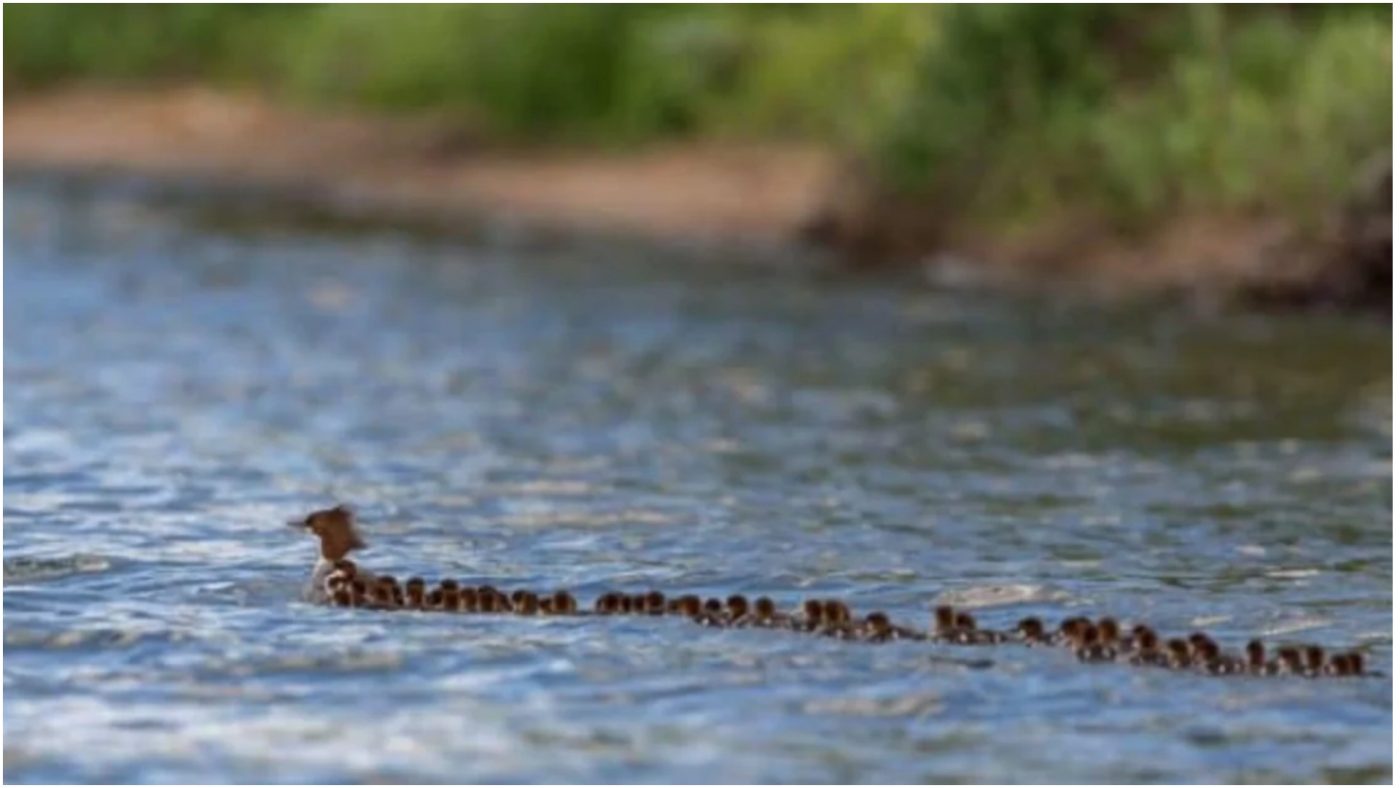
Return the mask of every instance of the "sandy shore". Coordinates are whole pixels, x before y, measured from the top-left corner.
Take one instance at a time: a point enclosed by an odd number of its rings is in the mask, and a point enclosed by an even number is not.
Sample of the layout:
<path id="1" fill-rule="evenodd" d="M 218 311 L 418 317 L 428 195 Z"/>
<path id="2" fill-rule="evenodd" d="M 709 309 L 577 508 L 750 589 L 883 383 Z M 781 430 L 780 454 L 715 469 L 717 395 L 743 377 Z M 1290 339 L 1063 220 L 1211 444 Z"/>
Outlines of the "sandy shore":
<path id="1" fill-rule="evenodd" d="M 175 177 L 232 180 L 242 184 L 333 195 L 340 202 L 397 215 L 421 210 L 526 223 L 671 238 L 728 239 L 766 243 L 790 241 L 821 206 L 836 174 L 836 158 L 820 150 L 764 147 L 669 146 L 623 155 L 532 150 L 527 154 L 483 146 L 440 123 L 304 112 L 279 107 L 255 97 L 186 88 L 148 91 L 75 90 L 13 99 L 5 105 L 4 153 L 7 164 Z"/>
<path id="2" fill-rule="evenodd" d="M 943 227 L 930 207 L 872 202 L 833 152 L 807 147 L 676 144 L 614 154 L 589 151 L 503 149 L 472 138 L 448 123 L 293 110 L 252 96 L 187 87 L 142 90 L 72 89 L 11 99 L 5 103 L 4 156 L 10 167 L 131 175 L 149 179 L 238 185 L 264 195 L 296 195 L 330 212 L 393 220 L 431 217 L 434 226 L 494 222 L 536 230 L 627 235 L 670 242 L 709 241 L 726 247 L 787 248 L 818 246 L 838 252 L 858 266 L 893 261 L 949 262 L 972 278 L 1109 292 L 1171 291 L 1293 305 L 1321 303 L 1388 309 L 1390 285 L 1390 164 L 1360 187 L 1357 204 L 1340 208 L 1323 239 L 1303 242 L 1290 224 L 1275 217 L 1178 216 L 1137 237 L 1124 238 L 1092 222 L 1057 221 L 1014 237 Z"/>

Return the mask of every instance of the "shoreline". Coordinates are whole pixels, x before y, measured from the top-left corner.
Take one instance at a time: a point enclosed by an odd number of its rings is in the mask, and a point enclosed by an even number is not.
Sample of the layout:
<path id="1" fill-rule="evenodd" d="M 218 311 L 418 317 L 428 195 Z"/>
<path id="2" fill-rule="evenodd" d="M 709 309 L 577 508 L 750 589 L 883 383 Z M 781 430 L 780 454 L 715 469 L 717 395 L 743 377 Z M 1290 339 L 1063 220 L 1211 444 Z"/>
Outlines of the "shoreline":
<path id="1" fill-rule="evenodd" d="M 186 86 L 133 89 L 69 88 L 6 100 L 4 162 L 14 176 L 42 172 L 70 179 L 140 178 L 158 192 L 185 193 L 271 212 L 286 208 L 324 218 L 475 235 L 485 226 L 545 237 L 568 235 L 627 238 L 669 246 L 700 246 L 747 256 L 833 255 L 854 269 L 921 264 L 956 278 L 1031 289 L 1070 289 L 1103 296 L 1167 294 L 1290 308 L 1317 306 L 1390 313 L 1390 169 L 1365 175 L 1355 200 L 1327 220 L 1319 238 L 1309 238 L 1276 217 L 1195 215 L 1168 218 L 1140 236 L 1127 238 L 1092 220 L 1069 218 L 1044 222 L 1016 235 L 941 226 L 930 207 L 873 197 L 839 154 L 813 146 L 674 142 L 625 153 L 590 150 L 522 150 L 484 143 L 446 122 L 290 109 L 253 95 Z"/>

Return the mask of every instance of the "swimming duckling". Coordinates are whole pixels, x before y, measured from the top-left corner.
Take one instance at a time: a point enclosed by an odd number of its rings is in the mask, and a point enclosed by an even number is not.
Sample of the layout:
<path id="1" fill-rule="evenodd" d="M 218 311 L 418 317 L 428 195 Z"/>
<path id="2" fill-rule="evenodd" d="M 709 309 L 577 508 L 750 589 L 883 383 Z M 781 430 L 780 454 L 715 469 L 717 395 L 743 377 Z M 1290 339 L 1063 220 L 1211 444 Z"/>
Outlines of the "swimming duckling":
<path id="1" fill-rule="evenodd" d="M 526 591 L 521 591 L 513 600 L 513 604 L 514 612 L 518 615 L 535 615 L 539 613 L 539 598 L 534 592 Z"/>
<path id="2" fill-rule="evenodd" d="M 349 584 L 351 598 L 351 605 L 357 607 L 365 606 L 368 602 L 370 597 L 370 590 L 368 585 L 363 579 L 357 578 Z"/>
<path id="3" fill-rule="evenodd" d="M 478 592 L 476 588 L 466 584 L 462 584 L 457 592 L 455 607 L 448 607 L 444 604 L 444 609 L 450 612 L 471 613 L 479 612 L 480 605 Z"/>
<path id="4" fill-rule="evenodd" d="M 1289 675 L 1296 675 L 1304 672 L 1301 654 L 1296 647 L 1279 647 L 1276 652 L 1276 658 L 1271 664 L 1274 673 Z"/>
<path id="5" fill-rule="evenodd" d="M 1086 618 L 1081 616 L 1075 616 L 1063 620 L 1056 633 L 1052 637 L 1052 643 L 1059 645 L 1078 649 L 1082 643 L 1083 631 L 1093 627 L 1092 623 Z"/>
<path id="6" fill-rule="evenodd" d="M 1319 645 L 1311 644 L 1304 649 L 1305 667 L 1305 674 L 1312 678 L 1321 675 L 1325 667 L 1326 655 L 1324 650 Z"/>
<path id="7" fill-rule="evenodd" d="M 1245 671 L 1255 675 L 1267 675 L 1273 672 L 1267 660 L 1266 647 L 1260 639 L 1252 639 L 1245 645 Z"/>
<path id="8" fill-rule="evenodd" d="M 655 616 L 662 615 L 666 612 L 666 598 L 664 594 L 658 590 L 651 590 L 646 594 L 643 608 L 647 614 Z"/>
<path id="9" fill-rule="evenodd" d="M 678 614 L 696 620 L 700 619 L 704 613 L 703 604 L 699 597 L 693 594 L 689 594 L 679 598 L 679 607 Z"/>
<path id="10" fill-rule="evenodd" d="M 1190 666 L 1192 661 L 1191 646 L 1187 640 L 1180 638 L 1172 638 L 1167 643 L 1167 653 L 1166 666 L 1173 669 L 1184 669 Z"/>
<path id="11" fill-rule="evenodd" d="M 342 607 L 349 607 L 353 605 L 352 594 L 349 583 L 340 583 L 333 592 L 332 600 L 332 604 Z"/>
<path id="12" fill-rule="evenodd" d="M 567 590 L 561 589 L 557 589 L 553 594 L 551 599 L 554 615 L 576 615 L 578 611 L 578 607 L 576 599 Z"/>
<path id="13" fill-rule="evenodd" d="M 439 596 L 440 602 L 439 609 L 445 612 L 456 612 L 460 606 L 460 597 L 461 587 L 457 580 L 447 578 L 439 581 L 436 590 Z"/>
<path id="14" fill-rule="evenodd" d="M 1219 650 L 1212 638 L 1203 632 L 1198 631 L 1192 633 L 1188 636 L 1187 641 L 1191 648 L 1192 661 L 1198 665 L 1201 665 L 1214 656 L 1218 656 Z"/>
<path id="15" fill-rule="evenodd" d="M 824 606 L 821 600 L 809 598 L 803 602 L 800 614 L 793 618 L 794 628 L 808 632 L 815 631 L 824 623 Z"/>
<path id="16" fill-rule="evenodd" d="M 954 642 L 966 645 L 991 645 L 1007 642 L 1010 638 L 1006 633 L 994 630 L 980 629 L 975 618 L 968 612 L 959 612 L 955 618 L 957 630 L 954 636 Z"/>
<path id="17" fill-rule="evenodd" d="M 1077 630 L 1080 643 L 1076 651 L 1076 655 L 1079 660 L 1085 662 L 1104 662 L 1113 661 L 1116 657 L 1116 650 L 1112 645 L 1101 641 L 1100 628 L 1096 626 L 1088 626 Z"/>
<path id="18" fill-rule="evenodd" d="M 776 605 L 772 599 L 766 596 L 761 596 L 754 601 L 753 612 L 750 618 L 753 625 L 767 627 L 775 625 L 778 615 Z"/>
<path id="19" fill-rule="evenodd" d="M 887 614 L 881 611 L 873 611 L 866 616 L 861 631 L 863 638 L 871 642 L 886 642 L 893 639 L 897 636 L 894 628 Z"/>
<path id="20" fill-rule="evenodd" d="M 612 592 L 606 592 L 598 597 L 595 601 L 594 608 L 595 613 L 599 615 L 612 615 L 616 613 L 617 607 L 616 595 Z"/>
<path id="21" fill-rule="evenodd" d="M 647 609 L 647 596 L 644 592 L 626 596 L 626 612 L 634 614 L 644 614 Z"/>
<path id="22" fill-rule="evenodd" d="M 731 625 L 740 626 L 746 625 L 745 620 L 749 612 L 749 603 L 746 597 L 739 594 L 735 594 L 728 597 L 726 601 L 726 616 L 727 620 Z"/>
<path id="23" fill-rule="evenodd" d="M 951 605 L 940 605 L 935 608 L 932 632 L 936 639 L 945 640 L 950 640 L 957 632 L 956 612 Z"/>
<path id="24" fill-rule="evenodd" d="M 1015 631 L 1022 641 L 1028 645 L 1041 645 L 1047 641 L 1043 623 L 1038 617 L 1029 616 L 1021 619 L 1017 624 Z"/>
<path id="25" fill-rule="evenodd" d="M 726 622 L 724 615 L 724 605 L 718 598 L 706 598 L 700 614 L 696 619 L 700 623 L 710 626 L 724 626 Z"/>
<path id="26" fill-rule="evenodd" d="M 1140 624 L 1139 627 L 1135 627 L 1132 639 L 1132 655 L 1130 659 L 1131 664 L 1140 665 L 1160 666 L 1165 664 L 1165 656 L 1159 652 L 1159 641 L 1157 633 L 1149 627 Z"/>
<path id="27" fill-rule="evenodd" d="M 1362 653 L 1358 651 L 1352 651 L 1346 653 L 1348 665 L 1348 675 L 1353 676 L 1366 676 L 1364 657 Z"/>
<path id="28" fill-rule="evenodd" d="M 397 607 L 397 594 L 398 586 L 394 578 L 388 575 L 384 575 L 379 577 L 373 586 L 371 600 L 373 606 L 380 608 L 391 609 Z"/>
<path id="29" fill-rule="evenodd" d="M 1097 622 L 1098 640 L 1103 645 L 1116 649 L 1124 648 L 1126 646 L 1121 637 L 1121 631 L 1118 622 L 1112 617 L 1104 616 Z"/>
<path id="30" fill-rule="evenodd" d="M 405 606 L 410 609 L 420 610 L 425 609 L 425 598 L 426 584 L 423 578 L 415 576 L 408 579 L 405 584 L 406 601 Z"/>

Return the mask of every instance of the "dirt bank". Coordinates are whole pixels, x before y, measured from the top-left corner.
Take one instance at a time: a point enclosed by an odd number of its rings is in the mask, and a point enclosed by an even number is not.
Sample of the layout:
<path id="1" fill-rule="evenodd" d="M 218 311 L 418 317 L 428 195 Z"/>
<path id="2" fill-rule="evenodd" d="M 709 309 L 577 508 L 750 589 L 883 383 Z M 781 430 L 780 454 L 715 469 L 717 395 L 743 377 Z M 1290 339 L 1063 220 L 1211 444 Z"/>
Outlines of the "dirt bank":
<path id="1" fill-rule="evenodd" d="M 622 154 L 504 149 L 473 138 L 447 123 L 292 110 L 254 97 L 190 87 L 135 91 L 67 90 L 6 101 L 4 159 L 11 166 L 233 183 L 275 193 L 311 195 L 328 210 L 389 217 L 433 216 L 438 223 L 493 221 L 539 229 L 626 234 L 659 239 L 776 247 L 809 244 L 836 251 L 857 265 L 917 261 L 945 263 L 973 277 L 1041 286 L 1067 285 L 1109 292 L 1174 291 L 1292 306 L 1322 303 L 1390 310 L 1390 156 L 1358 178 L 1357 196 L 1306 237 L 1279 219 L 1244 216 L 1182 216 L 1130 238 L 1088 219 L 1060 219 L 1013 236 L 949 226 L 937 208 L 873 196 L 833 152 L 791 146 L 673 145 Z"/>

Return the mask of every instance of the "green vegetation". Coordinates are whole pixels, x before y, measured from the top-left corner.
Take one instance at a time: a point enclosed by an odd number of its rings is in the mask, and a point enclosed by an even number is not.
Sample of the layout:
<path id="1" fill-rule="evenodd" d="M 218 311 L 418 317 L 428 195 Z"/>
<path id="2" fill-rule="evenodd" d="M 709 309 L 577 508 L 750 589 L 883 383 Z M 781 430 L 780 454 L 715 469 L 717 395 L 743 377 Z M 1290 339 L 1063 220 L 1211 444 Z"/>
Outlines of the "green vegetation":
<path id="1" fill-rule="evenodd" d="M 825 142 L 860 156 L 886 187 L 932 200 L 991 223 L 1033 219 L 1064 210 L 1089 210 L 1129 225 L 1179 210 L 1308 211 L 1333 199 L 1365 158 L 1387 150 L 1391 136 L 1391 12 L 1389 7 L 849 6 L 76 6 L 10 5 L 5 8 L 6 77 L 28 89 L 64 80 L 198 80 L 261 88 L 290 100 L 399 112 L 433 111 L 506 139 L 618 146 L 664 137 L 797 138 Z"/>

